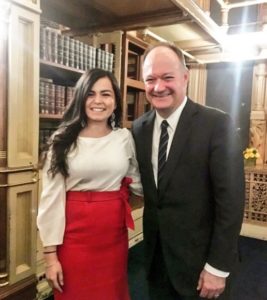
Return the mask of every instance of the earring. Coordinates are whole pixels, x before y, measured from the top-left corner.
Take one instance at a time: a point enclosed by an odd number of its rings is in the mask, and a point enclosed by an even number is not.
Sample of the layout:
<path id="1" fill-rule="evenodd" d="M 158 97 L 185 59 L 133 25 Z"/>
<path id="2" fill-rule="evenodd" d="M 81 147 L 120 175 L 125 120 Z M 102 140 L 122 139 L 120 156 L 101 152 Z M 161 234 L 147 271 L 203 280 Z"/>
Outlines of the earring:
<path id="1" fill-rule="evenodd" d="M 112 129 L 115 129 L 115 113 L 113 112 L 110 118 L 110 122 Z"/>
<path id="2" fill-rule="evenodd" d="M 80 122 L 82 128 L 85 128 L 86 124 L 84 120 L 81 120 L 81 124 Z"/>

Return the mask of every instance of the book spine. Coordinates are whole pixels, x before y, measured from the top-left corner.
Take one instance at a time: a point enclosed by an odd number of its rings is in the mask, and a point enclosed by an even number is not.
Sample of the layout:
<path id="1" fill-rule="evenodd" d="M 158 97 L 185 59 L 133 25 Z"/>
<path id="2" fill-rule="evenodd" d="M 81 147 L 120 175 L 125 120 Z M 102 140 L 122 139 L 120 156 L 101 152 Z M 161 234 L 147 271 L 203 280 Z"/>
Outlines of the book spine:
<path id="1" fill-rule="evenodd" d="M 70 52 L 69 54 L 70 50 L 70 38 L 67 36 L 63 36 L 63 64 L 68 67 L 70 65 L 69 62 Z"/>

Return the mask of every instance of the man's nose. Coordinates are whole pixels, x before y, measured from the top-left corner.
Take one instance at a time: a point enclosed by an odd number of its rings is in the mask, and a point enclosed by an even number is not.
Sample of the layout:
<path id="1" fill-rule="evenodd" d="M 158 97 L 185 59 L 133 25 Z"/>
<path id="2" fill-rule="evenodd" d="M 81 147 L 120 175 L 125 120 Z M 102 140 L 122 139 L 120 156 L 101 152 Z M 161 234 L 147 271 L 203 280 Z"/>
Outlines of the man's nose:
<path id="1" fill-rule="evenodd" d="M 159 92 L 164 90 L 165 86 L 164 87 L 164 82 L 160 79 L 158 79 L 155 84 L 154 89 L 156 92 Z"/>

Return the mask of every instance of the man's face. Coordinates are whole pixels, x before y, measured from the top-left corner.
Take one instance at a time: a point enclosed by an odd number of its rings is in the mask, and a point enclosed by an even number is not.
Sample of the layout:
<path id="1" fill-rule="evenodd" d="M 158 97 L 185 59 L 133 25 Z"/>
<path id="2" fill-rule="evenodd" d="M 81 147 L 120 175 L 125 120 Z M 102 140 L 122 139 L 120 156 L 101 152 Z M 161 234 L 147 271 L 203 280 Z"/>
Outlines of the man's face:
<path id="1" fill-rule="evenodd" d="M 160 46 L 153 49 L 147 56 L 144 62 L 143 69 L 143 76 L 145 84 L 146 96 L 149 101 L 163 118 L 167 118 L 183 101 L 186 94 L 186 90 L 188 81 L 188 70 L 183 66 L 175 53 L 170 49 L 164 46 Z"/>

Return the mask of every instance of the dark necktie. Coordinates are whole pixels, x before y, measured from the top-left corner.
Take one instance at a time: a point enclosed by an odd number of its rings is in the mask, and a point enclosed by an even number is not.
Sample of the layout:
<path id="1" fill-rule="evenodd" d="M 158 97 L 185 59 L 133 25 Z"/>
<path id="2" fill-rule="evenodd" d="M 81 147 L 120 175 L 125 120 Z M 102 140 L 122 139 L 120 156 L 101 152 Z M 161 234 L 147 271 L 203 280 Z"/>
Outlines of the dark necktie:
<path id="1" fill-rule="evenodd" d="M 166 162 L 166 158 L 168 141 L 169 137 L 167 129 L 169 125 L 167 121 L 165 120 L 163 120 L 161 124 L 161 132 L 159 145 L 158 158 L 158 188 L 161 180 L 162 180 L 162 176 L 163 170 L 165 166 Z"/>

